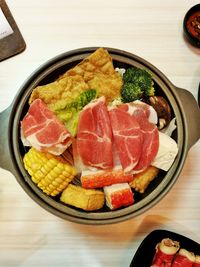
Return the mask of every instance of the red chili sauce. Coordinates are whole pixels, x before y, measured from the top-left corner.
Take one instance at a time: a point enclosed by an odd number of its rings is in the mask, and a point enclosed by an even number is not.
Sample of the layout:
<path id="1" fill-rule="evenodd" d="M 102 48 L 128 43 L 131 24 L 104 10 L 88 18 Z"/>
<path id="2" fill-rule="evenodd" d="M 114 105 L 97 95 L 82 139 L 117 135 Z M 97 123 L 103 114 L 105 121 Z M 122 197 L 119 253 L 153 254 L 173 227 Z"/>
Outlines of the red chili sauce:
<path id="1" fill-rule="evenodd" d="M 200 11 L 198 11 L 196 12 L 190 16 L 187 22 L 187 28 L 191 35 L 199 40 L 200 40 Z"/>

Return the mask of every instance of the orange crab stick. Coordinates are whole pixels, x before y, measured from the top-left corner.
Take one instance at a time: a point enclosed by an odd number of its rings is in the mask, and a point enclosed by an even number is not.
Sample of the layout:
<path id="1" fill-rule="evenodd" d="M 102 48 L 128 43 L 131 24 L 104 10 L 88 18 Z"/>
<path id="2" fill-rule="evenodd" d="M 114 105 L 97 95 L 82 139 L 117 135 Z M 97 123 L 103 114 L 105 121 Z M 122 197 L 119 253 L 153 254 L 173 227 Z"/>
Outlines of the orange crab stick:
<path id="1" fill-rule="evenodd" d="M 134 202 L 134 196 L 132 191 L 128 183 L 123 183 L 119 184 L 112 184 L 114 185 L 104 187 L 104 191 L 106 198 L 106 205 L 112 210 L 117 209 L 123 206 L 128 206 L 133 204 Z"/>
<path id="2" fill-rule="evenodd" d="M 89 189 L 100 188 L 114 184 L 129 182 L 133 180 L 133 175 L 131 174 L 126 173 L 121 169 L 117 170 L 95 171 L 83 171 L 82 174 L 81 179 L 82 187 L 85 188 Z"/>

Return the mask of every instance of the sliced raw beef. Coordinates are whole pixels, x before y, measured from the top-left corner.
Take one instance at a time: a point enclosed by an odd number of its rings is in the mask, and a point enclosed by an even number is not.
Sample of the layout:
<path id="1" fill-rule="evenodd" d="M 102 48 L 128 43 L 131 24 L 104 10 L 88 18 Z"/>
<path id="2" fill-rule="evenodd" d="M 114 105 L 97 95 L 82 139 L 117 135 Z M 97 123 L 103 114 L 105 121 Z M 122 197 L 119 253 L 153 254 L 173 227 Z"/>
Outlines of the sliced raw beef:
<path id="1" fill-rule="evenodd" d="M 115 145 L 118 152 L 120 161 L 123 168 L 125 172 L 129 172 L 133 170 L 133 169 L 137 164 L 140 158 L 141 154 L 142 144 L 143 142 L 142 135 L 139 124 L 138 123 L 134 116 L 130 115 L 127 111 L 117 107 L 110 109 L 109 113 L 111 122 Z"/>
<path id="2" fill-rule="evenodd" d="M 28 112 L 25 116 L 21 122 L 21 131 L 22 141 L 26 146 L 28 142 L 28 144 L 34 147 L 40 151 L 48 152 L 53 154 L 58 155 L 62 154 L 71 143 L 72 142 L 71 135 L 62 123 L 58 119 L 53 112 L 49 110 L 46 104 L 40 99 L 36 99 L 30 106 Z"/>
<path id="3" fill-rule="evenodd" d="M 113 167 L 112 142 L 112 134 L 109 116 L 106 104 L 105 97 L 101 97 L 93 101 L 86 106 L 85 106 L 80 115 L 78 127 L 77 140 L 76 144 L 77 152 L 80 157 L 82 161 L 86 166 L 99 168 L 102 169 L 109 169 Z"/>
<path id="4" fill-rule="evenodd" d="M 157 126 L 149 122 L 146 118 L 141 117 L 137 117 L 137 120 L 140 126 L 143 136 L 143 142 L 141 156 L 137 165 L 134 169 L 136 171 L 142 171 L 148 167 L 152 162 L 157 154 L 159 145 L 159 136 Z"/>
<path id="5" fill-rule="evenodd" d="M 134 168 L 134 172 L 138 172 L 142 171 L 148 167 L 154 159 L 158 151 L 159 143 L 159 136 L 157 126 L 154 124 L 157 120 L 157 116 L 155 110 L 147 104 L 144 103 L 139 101 L 137 101 L 130 103 L 121 105 L 119 108 L 127 112 L 128 113 L 136 119 L 140 127 L 143 137 L 143 142 L 141 148 L 141 156 L 139 160 L 137 165 Z M 154 123 L 150 122 L 154 120 Z"/>
<path id="6" fill-rule="evenodd" d="M 136 101 L 125 104 L 120 105 L 119 107 L 125 110 L 128 110 L 129 113 L 136 116 L 143 116 L 147 118 L 149 122 L 154 123 L 152 124 L 157 124 L 158 120 L 158 118 L 157 113 L 153 107 L 141 101 L 137 100 Z"/>

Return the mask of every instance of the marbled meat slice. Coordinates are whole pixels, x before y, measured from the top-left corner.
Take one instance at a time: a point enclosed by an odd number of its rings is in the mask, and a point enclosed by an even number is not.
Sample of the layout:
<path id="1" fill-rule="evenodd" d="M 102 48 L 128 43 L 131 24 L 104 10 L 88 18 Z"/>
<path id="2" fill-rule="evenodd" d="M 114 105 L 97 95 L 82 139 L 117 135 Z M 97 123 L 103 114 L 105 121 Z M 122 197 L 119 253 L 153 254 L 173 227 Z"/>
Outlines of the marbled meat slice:
<path id="1" fill-rule="evenodd" d="M 141 101 L 138 100 L 125 104 L 120 105 L 121 108 L 125 110 L 128 110 L 130 114 L 131 114 L 137 117 L 138 116 L 143 116 L 147 118 L 150 123 L 157 124 L 158 120 L 157 112 L 155 110 L 152 106 L 145 103 Z"/>
<path id="2" fill-rule="evenodd" d="M 35 99 L 32 103 L 29 108 L 28 112 L 25 116 L 21 122 L 21 129 L 22 141 L 24 145 L 28 144 L 34 147 L 38 150 L 44 152 L 48 152 L 53 154 L 58 155 L 62 154 L 71 143 L 72 142 L 71 135 L 62 123 L 58 119 L 53 112 L 49 110 L 46 104 L 40 99 Z"/>
<path id="3" fill-rule="evenodd" d="M 137 172 L 145 170 L 152 162 L 157 154 L 159 145 L 159 136 L 157 126 L 154 124 L 156 121 L 157 115 L 156 117 L 156 112 L 154 113 L 154 109 L 152 108 L 148 105 L 144 103 L 137 101 L 138 102 L 134 102 L 127 104 L 121 105 L 120 108 L 124 110 L 127 110 L 128 113 L 136 119 L 140 127 L 141 133 L 142 131 L 143 141 L 141 149 L 141 156 L 139 160 L 137 165 L 134 167 L 134 171 Z M 153 123 L 150 121 L 154 121 L 154 123 Z"/>
<path id="4" fill-rule="evenodd" d="M 102 169 L 108 169 L 113 167 L 112 142 L 112 134 L 109 116 L 107 108 L 105 101 L 105 97 L 101 97 L 93 101 L 86 106 L 85 106 L 80 115 L 78 127 L 77 140 L 76 142 L 77 152 L 85 165 L 90 167 L 94 167 Z"/>
<path id="5" fill-rule="evenodd" d="M 147 119 L 143 118 L 137 118 L 138 121 L 143 135 L 143 142 L 141 156 L 137 165 L 134 169 L 136 171 L 142 171 L 146 169 L 152 162 L 157 154 L 159 145 L 159 136 L 157 126 L 149 122 L 148 121 Z"/>
<path id="6" fill-rule="evenodd" d="M 123 168 L 125 172 L 129 172 L 132 171 L 137 164 L 139 160 L 141 155 L 143 139 L 139 124 L 135 118 L 135 117 L 131 115 L 126 111 L 120 108 L 116 107 L 111 109 L 110 109 L 109 113 L 111 122 L 115 145 L 118 152 L 120 161 Z"/>

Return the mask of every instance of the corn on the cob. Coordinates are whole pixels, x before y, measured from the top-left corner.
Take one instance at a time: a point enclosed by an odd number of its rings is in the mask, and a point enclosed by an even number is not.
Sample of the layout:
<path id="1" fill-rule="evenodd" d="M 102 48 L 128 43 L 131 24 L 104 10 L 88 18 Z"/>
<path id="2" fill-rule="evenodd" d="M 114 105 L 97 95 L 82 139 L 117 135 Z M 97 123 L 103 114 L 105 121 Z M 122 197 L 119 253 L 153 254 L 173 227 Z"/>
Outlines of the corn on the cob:
<path id="1" fill-rule="evenodd" d="M 34 183 L 36 183 L 40 189 L 48 195 L 55 196 L 64 190 L 72 180 L 76 174 L 76 169 L 64 161 L 61 157 L 55 156 L 49 153 L 43 153 L 37 150 L 32 147 L 25 155 L 23 159 L 24 165 L 26 169 L 30 175 Z"/>
<path id="2" fill-rule="evenodd" d="M 140 193 L 144 193 L 145 190 L 149 184 L 157 175 L 159 171 L 159 169 L 153 166 L 149 166 L 147 169 L 140 173 L 133 175 L 133 181 L 129 183 L 130 186 Z"/>

